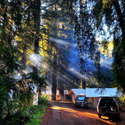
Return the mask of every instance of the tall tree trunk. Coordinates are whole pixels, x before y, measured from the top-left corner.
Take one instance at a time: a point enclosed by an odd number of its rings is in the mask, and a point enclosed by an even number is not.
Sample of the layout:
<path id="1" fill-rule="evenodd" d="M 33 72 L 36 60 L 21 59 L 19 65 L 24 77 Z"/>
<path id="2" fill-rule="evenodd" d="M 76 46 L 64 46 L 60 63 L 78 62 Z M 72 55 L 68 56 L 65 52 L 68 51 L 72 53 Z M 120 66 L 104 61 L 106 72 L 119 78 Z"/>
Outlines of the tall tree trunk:
<path id="1" fill-rule="evenodd" d="M 59 88 L 59 94 L 60 100 L 64 100 L 64 85 L 62 81 L 62 75 L 61 75 L 63 71 L 62 72 L 62 68 L 61 59 L 60 62 L 60 66 L 61 70 L 60 71 L 60 75 Z"/>
<path id="2" fill-rule="evenodd" d="M 47 70 L 46 68 L 46 72 L 45 77 L 47 81 Z M 46 93 L 46 85 L 45 87 L 45 95 Z"/>
<path id="3" fill-rule="evenodd" d="M 34 45 L 34 53 L 39 54 L 39 39 L 40 25 L 40 16 L 41 8 L 40 10 L 41 6 L 41 1 L 39 0 L 34 0 L 34 7 L 35 5 L 34 12 L 34 27 L 36 30 L 35 38 Z M 38 73 L 37 67 L 34 67 L 33 65 L 33 71 L 34 73 Z M 38 87 L 37 89 L 38 95 L 40 92 L 40 87 Z"/>
<path id="4" fill-rule="evenodd" d="M 57 62 L 56 58 L 56 54 L 54 50 L 54 64 L 52 78 L 52 100 L 56 100 L 56 60 Z"/>
<path id="5" fill-rule="evenodd" d="M 63 84 L 62 80 L 60 80 L 59 90 L 59 94 L 60 100 L 64 100 L 64 82 Z"/>
<path id="6" fill-rule="evenodd" d="M 39 52 L 39 38 L 40 24 L 40 10 L 41 4 L 40 0 L 34 0 L 35 9 L 34 18 L 34 27 L 36 30 L 35 38 L 34 47 L 34 52 L 38 54 Z"/>
<path id="7" fill-rule="evenodd" d="M 86 85 L 85 78 L 82 78 L 82 88 L 85 89 L 86 89 Z"/>

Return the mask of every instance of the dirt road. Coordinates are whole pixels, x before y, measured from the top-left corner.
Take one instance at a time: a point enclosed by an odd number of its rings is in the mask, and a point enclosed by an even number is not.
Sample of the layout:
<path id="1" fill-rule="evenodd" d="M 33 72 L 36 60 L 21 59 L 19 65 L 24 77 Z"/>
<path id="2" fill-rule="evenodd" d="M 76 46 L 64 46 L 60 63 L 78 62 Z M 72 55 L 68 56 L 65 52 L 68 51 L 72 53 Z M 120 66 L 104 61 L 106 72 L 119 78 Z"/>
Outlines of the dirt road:
<path id="1" fill-rule="evenodd" d="M 103 117 L 100 119 L 97 114 L 95 109 L 89 109 L 79 108 L 75 108 L 73 104 L 71 102 L 61 101 L 50 101 L 48 107 L 46 108 L 46 112 L 44 116 L 43 115 L 42 120 L 40 124 L 38 125 L 111 125 L 109 124 L 118 125 L 125 125 L 125 112 L 120 112 L 121 117 L 121 121 L 112 121 L 114 122 L 109 121 L 108 117 Z"/>

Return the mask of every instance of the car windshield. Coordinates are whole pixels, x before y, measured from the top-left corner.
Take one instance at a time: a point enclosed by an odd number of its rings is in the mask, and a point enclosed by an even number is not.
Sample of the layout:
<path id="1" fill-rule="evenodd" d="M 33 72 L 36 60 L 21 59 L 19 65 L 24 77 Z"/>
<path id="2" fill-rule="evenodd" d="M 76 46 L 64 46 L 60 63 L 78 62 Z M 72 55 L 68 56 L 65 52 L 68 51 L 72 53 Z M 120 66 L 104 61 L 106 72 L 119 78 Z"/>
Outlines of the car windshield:
<path id="1" fill-rule="evenodd" d="M 112 99 L 102 99 L 101 102 L 100 106 L 101 105 L 102 106 L 107 105 L 112 106 L 116 106 L 116 104 L 114 100 Z"/>
<path id="2" fill-rule="evenodd" d="M 84 100 L 86 98 L 84 97 L 77 97 L 77 100 Z"/>

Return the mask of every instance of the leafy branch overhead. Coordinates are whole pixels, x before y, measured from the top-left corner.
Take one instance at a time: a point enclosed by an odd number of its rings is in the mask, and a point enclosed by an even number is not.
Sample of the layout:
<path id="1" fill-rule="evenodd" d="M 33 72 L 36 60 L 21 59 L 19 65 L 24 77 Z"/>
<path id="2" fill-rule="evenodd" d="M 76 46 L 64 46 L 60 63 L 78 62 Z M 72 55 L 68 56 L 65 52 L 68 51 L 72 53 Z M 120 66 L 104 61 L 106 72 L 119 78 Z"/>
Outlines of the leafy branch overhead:
<path id="1" fill-rule="evenodd" d="M 32 74 L 32 72 L 27 74 L 24 76 L 24 79 L 27 80 L 27 83 L 33 83 L 37 85 L 39 87 L 45 87 L 47 84 L 45 80 L 47 79 L 43 77 L 40 77 L 38 74 L 33 72 Z"/>
<path id="2" fill-rule="evenodd" d="M 125 82 L 125 64 L 124 60 L 125 56 L 125 19 L 124 21 L 125 15 L 125 4 L 124 0 L 84 0 L 86 1 L 78 0 L 74 1 L 70 0 L 67 2 L 65 1 L 66 6 L 71 18 L 70 18 L 73 25 L 74 25 L 77 43 L 78 55 L 82 65 L 81 68 L 85 70 L 85 66 L 87 65 L 87 60 L 89 59 L 93 60 L 94 65 L 97 69 L 98 78 L 99 82 L 101 82 L 100 59 L 100 55 L 97 48 L 100 43 L 100 42 L 95 39 L 98 39 L 96 38 L 101 36 L 103 43 L 105 51 L 107 49 L 105 48 L 109 42 L 110 38 L 112 38 L 114 46 L 113 52 L 112 55 L 113 59 L 112 70 L 115 81 L 114 82 L 114 86 L 123 89 L 123 92 L 125 92 L 125 86 L 124 88 Z M 85 56 L 84 57 L 81 61 L 81 56 Z M 79 6 L 79 11 L 77 10 L 77 6 Z M 107 27 L 107 31 L 106 32 L 105 27 Z M 72 4 L 68 4 L 69 1 Z M 70 15 L 70 13 L 72 9 L 72 13 Z M 79 14 L 76 14 L 76 10 L 77 12 Z M 108 31 L 109 35 L 107 33 Z"/>

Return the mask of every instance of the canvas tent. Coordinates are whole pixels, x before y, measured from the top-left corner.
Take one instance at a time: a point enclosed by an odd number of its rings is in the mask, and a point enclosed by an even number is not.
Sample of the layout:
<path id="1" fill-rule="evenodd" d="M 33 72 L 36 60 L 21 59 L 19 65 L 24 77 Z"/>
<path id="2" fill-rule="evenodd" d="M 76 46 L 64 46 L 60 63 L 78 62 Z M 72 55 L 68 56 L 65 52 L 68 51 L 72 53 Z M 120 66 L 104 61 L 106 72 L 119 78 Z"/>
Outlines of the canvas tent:
<path id="1" fill-rule="evenodd" d="M 68 94 L 68 90 L 64 90 L 64 100 L 66 100 L 66 95 Z"/>
<path id="2" fill-rule="evenodd" d="M 72 101 L 74 104 L 75 102 L 75 98 L 79 95 L 87 96 L 86 95 L 86 90 L 82 89 L 71 89 L 69 93 L 67 94 L 70 95 L 71 95 Z"/>

